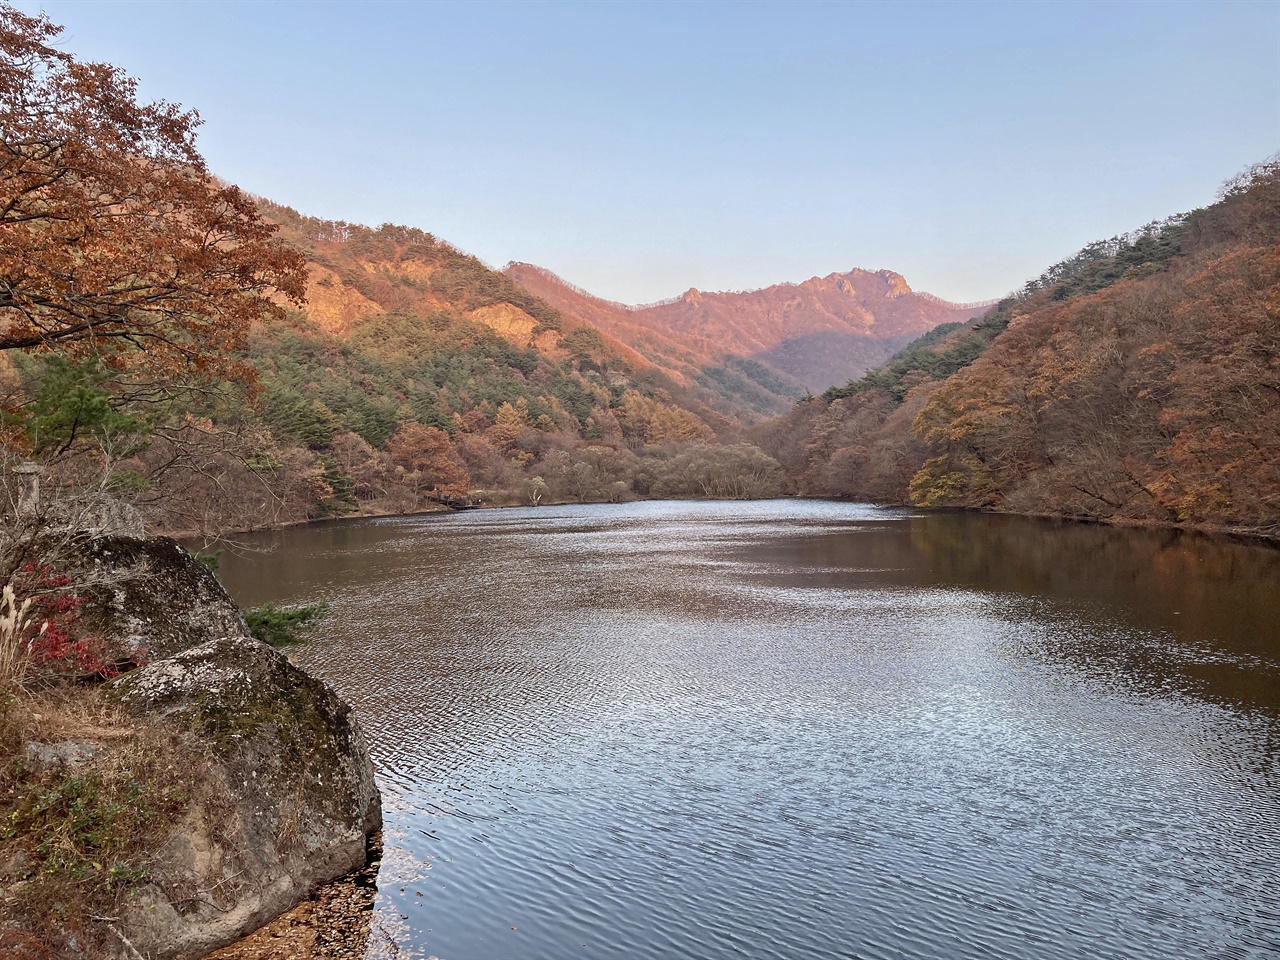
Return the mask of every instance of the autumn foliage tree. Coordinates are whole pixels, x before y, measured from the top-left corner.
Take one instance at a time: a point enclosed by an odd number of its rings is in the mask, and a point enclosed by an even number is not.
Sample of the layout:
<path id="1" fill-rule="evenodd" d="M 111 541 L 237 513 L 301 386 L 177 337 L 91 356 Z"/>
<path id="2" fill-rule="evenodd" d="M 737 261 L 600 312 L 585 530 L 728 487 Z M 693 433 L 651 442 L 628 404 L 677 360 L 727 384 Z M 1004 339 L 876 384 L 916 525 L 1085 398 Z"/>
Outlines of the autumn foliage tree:
<path id="1" fill-rule="evenodd" d="M 229 467 L 244 475 L 249 452 L 229 443 L 213 410 L 253 377 L 244 357 L 251 324 L 283 315 L 284 304 L 304 299 L 305 261 L 276 237 L 276 227 L 262 219 L 252 198 L 214 179 L 195 145 L 199 116 L 172 104 L 139 102 L 135 81 L 111 65 L 80 62 L 54 44 L 62 29 L 43 16 L 29 16 L 0 3 L 0 495 L 0 561 L 22 555 L 33 543 L 49 544 L 48 531 L 104 527 L 107 517 L 123 517 L 118 500 L 140 489 L 158 492 L 215 488 L 230 500 Z M 20 478 L 28 457 L 43 461 L 42 496 L 22 503 Z M 191 385 L 211 388 L 198 399 L 208 409 L 193 417 Z"/>
<path id="2" fill-rule="evenodd" d="M 388 442 L 388 451 L 395 465 L 404 472 L 419 493 L 430 498 L 465 497 L 469 481 L 466 465 L 458 454 L 448 434 L 438 428 L 409 423 L 401 427 Z"/>
<path id="3" fill-rule="evenodd" d="M 658 399 L 644 396 L 636 390 L 626 390 L 616 413 L 624 436 L 633 447 L 695 441 L 708 442 L 715 440 L 714 432 L 693 413 Z"/>
<path id="4" fill-rule="evenodd" d="M 214 180 L 194 144 L 198 115 L 165 102 L 139 103 L 134 81 L 112 65 L 79 62 L 52 44 L 62 29 L 43 16 L 30 16 L 0 5 L 0 350 L 53 349 L 141 377 L 166 377 L 178 373 L 213 378 L 243 378 L 247 369 L 240 361 L 251 322 L 281 315 L 280 297 L 301 303 L 305 287 L 304 260 L 273 237 L 276 228 L 262 220 L 251 197 Z"/>

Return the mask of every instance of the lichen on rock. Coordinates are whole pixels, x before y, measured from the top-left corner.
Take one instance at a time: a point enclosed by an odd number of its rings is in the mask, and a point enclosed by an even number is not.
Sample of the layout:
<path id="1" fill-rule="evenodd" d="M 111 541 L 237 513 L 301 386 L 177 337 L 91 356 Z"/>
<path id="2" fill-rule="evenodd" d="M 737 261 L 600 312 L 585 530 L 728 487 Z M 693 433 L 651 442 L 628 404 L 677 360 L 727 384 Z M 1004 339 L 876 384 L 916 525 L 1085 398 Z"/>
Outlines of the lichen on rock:
<path id="1" fill-rule="evenodd" d="M 208 797 L 220 810 L 213 816 L 193 816 L 176 834 L 154 884 L 138 891 L 125 913 L 135 944 L 141 941 L 156 957 L 207 951 L 228 942 L 296 904 L 313 887 L 362 865 L 368 836 L 381 825 L 380 800 L 364 738 L 347 705 L 323 683 L 307 674 L 278 652 L 250 637 L 229 636 L 201 644 L 120 678 L 112 686 L 119 703 L 131 714 L 160 718 L 204 740 L 217 759 L 218 779 Z M 177 905 L 163 890 L 197 890 Z M 217 887 L 220 896 L 197 894 Z"/>
<path id="2" fill-rule="evenodd" d="M 147 660 L 161 659 L 218 637 L 248 635 L 240 610 L 207 568 L 192 557 L 177 541 L 169 538 L 142 539 L 128 536 L 86 536 L 73 541 L 61 551 L 59 571 L 73 577 L 83 604 L 79 612 L 82 629 L 111 639 L 122 649 L 140 649 Z"/>

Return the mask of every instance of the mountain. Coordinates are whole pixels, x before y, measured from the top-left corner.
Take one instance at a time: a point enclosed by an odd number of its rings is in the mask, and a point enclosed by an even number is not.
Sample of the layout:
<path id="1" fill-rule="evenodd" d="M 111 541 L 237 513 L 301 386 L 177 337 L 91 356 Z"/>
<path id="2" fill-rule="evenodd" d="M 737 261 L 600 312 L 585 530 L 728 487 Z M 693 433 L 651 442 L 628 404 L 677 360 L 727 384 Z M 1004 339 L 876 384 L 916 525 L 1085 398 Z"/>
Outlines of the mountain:
<path id="1" fill-rule="evenodd" d="M 564 312 L 585 318 L 644 355 L 697 364 L 703 367 L 758 365 L 779 381 L 794 388 L 820 391 L 853 378 L 885 360 L 914 337 L 941 324 L 963 321 L 985 310 L 990 304 L 953 304 L 911 289 L 902 275 L 886 270 L 873 272 L 859 269 L 809 279 L 799 284 L 783 283 L 748 292 L 703 292 L 692 288 L 681 296 L 652 305 L 629 307 L 591 296 L 544 269 L 515 262 L 503 271 L 518 284 Z"/>
<path id="2" fill-rule="evenodd" d="M 757 442 L 783 464 L 803 492 L 1091 520 L 1192 525 L 1280 538 L 1280 164 L 1274 158 L 1227 182 L 1216 204 L 1095 243 L 1050 269 L 980 319 L 938 331 L 909 345 L 887 365 L 805 404 L 757 432 Z"/>
<path id="3" fill-rule="evenodd" d="M 762 417 L 785 413 L 806 390 L 802 384 L 787 374 L 725 349 L 724 344 L 695 334 L 675 332 L 647 322 L 636 309 L 594 296 L 542 267 L 523 263 L 510 263 L 503 271 L 517 286 L 549 304 L 567 317 L 591 324 L 640 355 L 670 376 L 680 387 L 693 393 L 701 403 L 748 424 Z"/>

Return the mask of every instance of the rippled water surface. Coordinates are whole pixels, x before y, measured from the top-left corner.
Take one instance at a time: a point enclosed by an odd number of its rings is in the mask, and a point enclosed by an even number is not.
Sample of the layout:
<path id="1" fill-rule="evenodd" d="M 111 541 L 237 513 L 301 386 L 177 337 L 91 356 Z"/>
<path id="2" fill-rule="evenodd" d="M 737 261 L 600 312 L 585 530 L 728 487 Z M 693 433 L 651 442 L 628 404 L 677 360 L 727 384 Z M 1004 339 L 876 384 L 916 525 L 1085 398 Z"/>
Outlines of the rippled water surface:
<path id="1" fill-rule="evenodd" d="M 1280 957 L 1280 552 L 1206 539 L 984 516 L 920 515 L 847 504 L 777 500 L 763 503 L 654 503 L 508 510 L 316 526 L 275 534 L 276 552 L 223 560 L 222 579 L 243 604 L 328 600 L 331 609 L 317 639 L 294 655 L 353 702 L 370 739 L 384 792 L 388 845 L 378 894 L 384 926 L 416 955 L 449 958 L 679 957 L 1174 958 Z"/>

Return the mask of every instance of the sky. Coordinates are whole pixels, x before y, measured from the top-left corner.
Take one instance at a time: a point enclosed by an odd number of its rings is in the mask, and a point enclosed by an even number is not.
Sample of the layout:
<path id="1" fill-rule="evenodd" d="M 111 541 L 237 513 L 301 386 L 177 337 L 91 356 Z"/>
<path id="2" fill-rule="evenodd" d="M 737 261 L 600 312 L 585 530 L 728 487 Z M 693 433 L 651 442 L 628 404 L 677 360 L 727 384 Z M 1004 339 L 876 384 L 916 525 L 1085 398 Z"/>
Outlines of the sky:
<path id="1" fill-rule="evenodd" d="M 503 3 L 125 3 L 48 0 L 15 4 L 27 13 L 43 10 L 66 28 L 60 46 L 81 59 L 113 62 L 138 79 L 141 96 L 196 108 L 204 121 L 198 142 L 213 172 L 246 190 L 322 218 L 417 226 L 499 268 L 511 259 L 539 264 L 600 296 L 628 303 L 652 302 L 688 290 L 750 289 L 858 268 L 897 270 L 917 289 L 962 302 L 1000 297 L 1088 243 L 1212 201 L 1222 180 L 1280 150 L 1280 2 L 975 3 Z"/>

